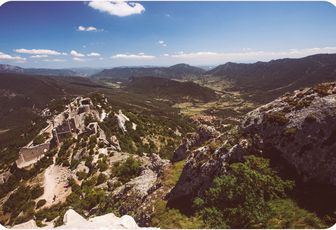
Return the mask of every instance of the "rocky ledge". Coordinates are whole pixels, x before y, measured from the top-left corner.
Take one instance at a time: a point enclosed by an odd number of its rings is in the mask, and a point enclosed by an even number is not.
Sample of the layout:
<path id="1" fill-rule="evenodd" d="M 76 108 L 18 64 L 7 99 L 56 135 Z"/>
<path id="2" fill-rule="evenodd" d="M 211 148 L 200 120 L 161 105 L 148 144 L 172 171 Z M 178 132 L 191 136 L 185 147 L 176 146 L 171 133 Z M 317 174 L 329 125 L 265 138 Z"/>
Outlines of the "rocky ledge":
<path id="1" fill-rule="evenodd" d="M 298 90 L 291 94 L 287 94 L 266 105 L 262 106 L 247 114 L 237 132 L 233 130 L 218 137 L 212 137 L 200 147 L 191 151 L 187 158 L 185 166 L 178 182 L 167 197 L 170 205 L 182 207 L 184 202 L 191 202 L 195 196 L 199 196 L 211 183 L 214 177 L 227 173 L 227 166 L 234 162 L 243 161 L 244 155 L 253 154 L 274 158 L 289 166 L 304 181 L 310 181 L 328 185 L 336 185 L 336 83 L 326 83 L 310 88 Z M 184 143 L 195 143 L 192 135 L 189 140 L 185 140 Z"/>
<path id="2" fill-rule="evenodd" d="M 305 181 L 313 181 L 326 184 L 336 185 L 336 83 L 324 83 L 311 88 L 307 88 L 295 91 L 291 94 L 287 94 L 247 114 L 243 124 L 243 131 L 250 136 L 254 147 L 262 154 L 284 159 L 289 165 L 293 167 L 299 175 Z"/>
<path id="3" fill-rule="evenodd" d="M 135 221 L 131 216 L 125 215 L 119 218 L 112 213 L 107 214 L 87 219 L 86 219 L 70 208 L 65 214 L 63 220 L 64 224 L 55 228 L 64 229 L 83 229 L 81 228 L 90 229 L 135 229 L 139 228 Z M 14 229 L 34 229 L 38 228 L 34 220 L 29 221 L 12 227 Z M 45 228 L 53 228 L 47 226 Z M 4 227 L 0 226 L 1 227 L 5 229 Z"/>

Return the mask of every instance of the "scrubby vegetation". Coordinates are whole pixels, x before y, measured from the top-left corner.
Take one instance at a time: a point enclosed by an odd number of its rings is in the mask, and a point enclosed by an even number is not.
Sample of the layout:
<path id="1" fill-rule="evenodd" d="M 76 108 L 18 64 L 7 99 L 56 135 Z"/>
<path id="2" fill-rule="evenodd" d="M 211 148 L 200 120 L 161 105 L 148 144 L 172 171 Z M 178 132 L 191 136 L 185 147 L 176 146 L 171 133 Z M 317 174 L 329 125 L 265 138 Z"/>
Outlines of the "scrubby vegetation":
<path id="1" fill-rule="evenodd" d="M 125 183 L 127 182 L 131 179 L 135 177 L 139 176 L 139 175 L 141 171 L 141 163 L 139 160 L 132 158 L 134 157 L 128 157 L 126 161 L 122 163 L 116 162 L 113 167 L 112 170 L 112 174 L 113 176 L 117 176 L 119 181 L 123 182 L 121 183 Z"/>
<path id="2" fill-rule="evenodd" d="M 178 210 L 177 209 L 173 209 L 167 206 L 167 202 L 163 200 L 159 200 L 155 205 L 155 211 L 153 214 L 151 221 L 151 226 L 163 228 L 204 228 L 204 224 L 202 220 L 199 216 L 195 217 L 189 217 L 185 215 Z M 162 181 L 162 185 L 168 188 L 172 188 L 177 182 L 180 176 L 186 161 L 181 161 L 176 163 L 168 170 L 163 174 Z"/>
<path id="3" fill-rule="evenodd" d="M 156 204 L 155 208 L 155 212 L 153 217 L 151 221 L 152 226 L 156 226 L 165 229 L 172 229 L 170 228 L 179 229 L 194 229 L 205 228 L 205 226 L 201 218 L 198 216 L 189 217 L 181 213 L 179 210 L 175 209 L 171 209 L 167 207 L 167 202 L 166 202 L 162 200 Z"/>
<path id="4" fill-rule="evenodd" d="M 33 141 L 33 145 L 38 145 L 44 143 L 49 136 L 47 133 L 45 133 L 38 135 Z"/>
<path id="5" fill-rule="evenodd" d="M 270 168 L 269 161 L 263 158 L 252 156 L 247 157 L 245 163 L 235 163 L 230 166 L 229 174 L 215 178 L 212 185 L 206 192 L 204 197 L 199 197 L 194 200 L 194 204 L 197 214 L 201 216 L 207 227 L 212 228 L 288 228 L 292 227 L 309 228 L 320 228 L 324 226 L 322 221 L 318 218 L 314 214 L 299 208 L 295 203 L 288 198 L 288 194 L 292 190 L 294 183 L 290 181 L 280 178 L 274 170 Z M 295 213 L 294 217 L 289 217 Z"/>
<path id="6" fill-rule="evenodd" d="M 152 96 L 158 98 L 163 98 L 171 100 L 176 102 L 181 101 L 195 101 L 199 100 L 205 102 L 217 99 L 216 94 L 212 89 L 205 87 L 199 85 L 193 82 L 181 82 L 165 78 L 155 77 L 137 77 L 139 78 L 134 78 L 126 84 L 126 90 L 140 94 Z"/>
<path id="7" fill-rule="evenodd" d="M 43 194 L 43 188 L 37 185 L 32 188 L 26 186 L 20 185 L 10 196 L 3 205 L 2 210 L 6 213 L 10 213 L 10 218 L 9 222 L 16 224 L 24 222 L 33 218 L 34 214 L 35 206 L 42 206 L 43 201 L 39 201 L 37 205 L 34 200 L 39 197 Z"/>
<path id="8" fill-rule="evenodd" d="M 285 116 L 286 114 L 282 112 L 270 112 L 268 113 L 265 114 L 266 121 L 267 120 L 272 123 L 276 123 L 280 125 L 286 125 L 289 121 L 289 119 Z"/>
<path id="9" fill-rule="evenodd" d="M 160 156 L 167 159 L 171 159 L 174 149 L 180 144 L 181 136 L 177 135 L 173 129 L 178 129 L 183 134 L 187 133 L 194 129 L 194 126 L 184 117 L 174 114 L 170 114 L 147 112 L 138 113 L 130 111 L 125 112 L 125 114 L 131 121 L 131 122 L 127 121 L 125 125 L 128 132 L 123 132 L 118 126 L 118 122 L 116 116 L 112 113 L 103 122 L 99 123 L 100 127 L 104 130 L 108 140 L 114 135 L 119 141 L 122 151 L 128 152 L 134 154 L 142 155 L 144 153 L 159 153 Z M 132 129 L 132 121 L 136 125 L 136 129 Z"/>

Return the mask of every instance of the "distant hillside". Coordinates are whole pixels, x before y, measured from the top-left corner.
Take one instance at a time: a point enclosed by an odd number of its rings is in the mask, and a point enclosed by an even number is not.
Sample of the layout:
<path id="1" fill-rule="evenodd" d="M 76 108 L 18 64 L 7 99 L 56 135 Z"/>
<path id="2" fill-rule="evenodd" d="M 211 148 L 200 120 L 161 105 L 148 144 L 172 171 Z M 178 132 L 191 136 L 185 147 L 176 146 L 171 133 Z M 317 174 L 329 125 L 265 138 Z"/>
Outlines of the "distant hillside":
<path id="1" fill-rule="evenodd" d="M 0 73 L 23 73 L 24 71 L 24 69 L 20 67 L 11 65 L 4 64 L 0 64 Z"/>
<path id="2" fill-rule="evenodd" d="M 126 85 L 125 90 L 131 92 L 144 95 L 152 95 L 153 97 L 170 99 L 174 101 L 180 101 L 184 99 L 193 99 L 203 101 L 210 101 L 216 99 L 216 93 L 212 89 L 204 87 L 192 82 L 181 82 L 169 79 L 157 77 L 135 77 L 125 84 Z"/>
<path id="3" fill-rule="evenodd" d="M 319 54 L 298 59 L 281 59 L 268 62 L 259 62 L 251 64 L 239 64 L 230 62 L 219 66 L 207 72 L 206 74 L 212 76 L 219 76 L 226 80 L 232 81 L 236 89 L 248 91 L 264 91 L 264 93 L 269 93 L 273 98 L 285 92 L 322 82 L 332 81 L 336 81 L 336 54 Z"/>
<path id="4" fill-rule="evenodd" d="M 69 69 L 71 70 L 78 74 L 82 76 L 91 76 L 100 72 L 104 69 L 100 68 L 94 68 L 86 67 L 83 67 L 79 68 L 73 68 Z"/>
<path id="5" fill-rule="evenodd" d="M 68 69 L 50 69 L 34 68 L 30 68 L 28 69 L 24 69 L 24 74 L 35 75 L 53 76 L 82 76 L 81 74 L 72 70 Z"/>
<path id="6" fill-rule="evenodd" d="M 118 67 L 110 69 L 106 69 L 99 73 L 93 76 L 94 78 L 107 79 L 126 80 L 132 77 L 145 77 L 149 76 L 151 77 L 174 78 L 179 79 L 202 75 L 206 71 L 201 68 L 196 67 L 185 64 L 178 64 L 173 66 L 167 67 Z"/>
<path id="7" fill-rule="evenodd" d="M 0 64 L 0 73 L 4 73 L 23 74 L 32 75 L 53 76 L 76 76 L 87 77 L 97 73 L 97 72 L 101 71 L 101 69 L 89 68 L 72 68 L 66 69 L 68 68 L 59 69 L 39 68 L 22 68 L 17 66 L 2 64 Z"/>

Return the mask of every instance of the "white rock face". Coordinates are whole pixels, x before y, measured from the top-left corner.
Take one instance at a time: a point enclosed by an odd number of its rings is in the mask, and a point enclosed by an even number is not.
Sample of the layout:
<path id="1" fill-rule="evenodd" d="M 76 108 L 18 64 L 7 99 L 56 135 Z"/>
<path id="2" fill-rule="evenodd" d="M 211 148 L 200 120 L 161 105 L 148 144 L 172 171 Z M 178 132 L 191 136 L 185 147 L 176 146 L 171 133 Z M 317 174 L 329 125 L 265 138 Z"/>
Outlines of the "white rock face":
<path id="1" fill-rule="evenodd" d="M 103 122 L 105 119 L 107 115 L 107 114 L 103 108 L 101 115 L 100 116 L 100 122 Z"/>
<path id="2" fill-rule="evenodd" d="M 121 217 L 117 217 L 112 213 L 107 214 L 100 216 L 94 217 L 87 220 L 80 215 L 78 213 L 71 209 L 70 209 L 65 213 L 64 217 L 63 222 L 64 220 L 64 225 L 56 228 L 63 229 L 76 229 L 80 228 L 91 229 L 102 229 L 100 228 L 107 229 L 135 229 L 139 228 L 135 221 L 131 216 L 125 215 Z"/>
<path id="3" fill-rule="evenodd" d="M 24 223 L 19 224 L 12 227 L 14 229 L 33 229 L 37 228 L 37 226 L 34 220 L 29 220 L 31 221 L 28 221 Z M 0 229 L 6 229 L 6 228 L 0 225 L 1 226 Z"/>
<path id="4" fill-rule="evenodd" d="M 119 128 L 123 130 L 123 132 L 127 132 L 125 125 L 126 121 L 130 121 L 130 120 L 127 116 L 123 114 L 121 110 L 120 109 L 117 115 L 116 113 L 117 121 L 118 119 L 118 124 Z"/>
<path id="5" fill-rule="evenodd" d="M 139 199 L 140 200 L 147 195 L 148 190 L 154 185 L 157 179 L 157 174 L 151 170 L 147 169 L 142 172 L 140 176 L 135 178 L 123 185 L 118 188 L 114 191 L 114 195 L 119 196 L 123 196 L 127 193 L 131 193 L 136 194 Z"/>
<path id="6" fill-rule="evenodd" d="M 107 214 L 87 219 L 84 218 L 75 211 L 70 208 L 65 214 L 63 219 L 64 225 L 55 228 L 58 229 L 137 229 L 139 228 L 135 221 L 131 216 L 125 215 L 119 218 L 112 213 Z M 34 220 L 29 221 L 12 227 L 14 229 L 34 229 L 38 228 Z M 6 228 L 0 225 L 0 230 Z M 144 228 L 147 229 L 157 229 L 155 228 Z M 43 228 L 49 228 L 48 226 Z"/>
<path id="7" fill-rule="evenodd" d="M 314 181 L 325 184 L 336 185 L 336 90 L 336 82 L 321 84 L 313 87 L 295 91 L 291 94 L 287 94 L 271 102 L 248 113 L 243 123 L 243 130 L 251 137 L 254 148 L 266 154 L 280 157 L 293 167 L 301 178 L 305 181 Z"/>
<path id="8" fill-rule="evenodd" d="M 66 197 L 71 193 L 71 189 L 67 187 L 68 183 L 68 178 L 72 175 L 71 171 L 67 168 L 56 165 L 51 165 L 45 170 L 44 177 L 44 193 L 41 199 L 45 199 L 47 201 L 46 206 L 50 206 L 59 202 L 61 202 L 65 201 Z"/>

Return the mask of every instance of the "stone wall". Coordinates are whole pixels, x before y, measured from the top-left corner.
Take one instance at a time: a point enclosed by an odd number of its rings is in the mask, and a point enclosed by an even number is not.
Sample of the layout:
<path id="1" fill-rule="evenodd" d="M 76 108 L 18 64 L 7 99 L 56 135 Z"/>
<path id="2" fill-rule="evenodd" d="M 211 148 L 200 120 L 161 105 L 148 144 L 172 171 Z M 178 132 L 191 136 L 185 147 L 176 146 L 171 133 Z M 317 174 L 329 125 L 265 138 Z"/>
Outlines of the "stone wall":
<path id="1" fill-rule="evenodd" d="M 19 168 L 23 168 L 35 163 L 44 156 L 44 154 L 48 151 L 50 147 L 50 143 L 48 142 L 49 143 L 44 143 L 36 146 L 30 147 L 25 147 L 21 148 L 19 153 L 19 157 L 16 161 L 17 167 Z"/>

